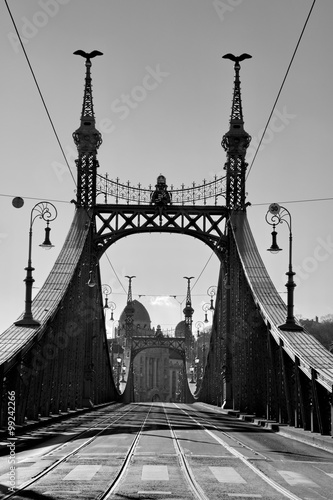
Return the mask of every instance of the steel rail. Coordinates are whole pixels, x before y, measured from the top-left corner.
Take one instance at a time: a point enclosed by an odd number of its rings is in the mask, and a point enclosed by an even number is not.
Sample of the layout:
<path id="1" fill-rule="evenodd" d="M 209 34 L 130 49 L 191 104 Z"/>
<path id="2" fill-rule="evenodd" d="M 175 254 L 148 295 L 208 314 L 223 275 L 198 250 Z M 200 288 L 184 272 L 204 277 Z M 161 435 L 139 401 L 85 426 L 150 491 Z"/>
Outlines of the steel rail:
<path id="1" fill-rule="evenodd" d="M 181 447 L 178 439 L 173 429 L 164 406 L 163 404 L 163 408 L 165 415 L 169 428 L 173 442 L 180 464 L 186 480 L 192 491 L 195 497 L 199 500 L 210 500 L 204 492 L 200 485 L 195 479 L 193 472 L 186 458 L 186 456 Z"/>
<path id="2" fill-rule="evenodd" d="M 1 498 L 5 500 L 14 497 L 29 486 L 36 483 L 42 478 L 61 464 L 77 453 L 81 449 L 86 447 L 90 444 L 101 434 L 119 420 L 123 418 L 124 414 L 123 412 L 121 415 L 116 418 L 108 425 L 101 430 L 93 436 L 70 452 L 65 455 L 43 470 L 31 479 L 21 485 L 14 491 Z M 74 435 L 75 439 L 79 436 L 91 431 L 95 427 L 110 419 L 110 415 L 108 417 L 99 422 L 78 434 Z M 48 456 L 52 451 L 52 453 L 64 445 L 64 443 L 54 449 L 43 456 L 43 457 Z M 132 407 L 124 413 L 126 414 L 132 412 Z M 68 443 L 74 439 L 72 438 L 65 442 Z"/>
<path id="3" fill-rule="evenodd" d="M 108 487 L 103 493 L 96 497 L 96 500 L 105 500 L 109 499 L 120 483 L 122 479 L 128 468 L 131 459 L 134 454 L 136 447 L 141 436 L 152 408 L 153 404 L 151 405 L 148 412 L 139 430 L 136 434 L 128 451 L 124 459 L 121 467 L 118 472 L 116 477 Z"/>
<path id="4" fill-rule="evenodd" d="M 294 494 L 289 491 L 270 478 L 265 474 L 261 471 L 253 464 L 240 452 L 228 444 L 208 429 L 207 429 L 205 425 L 200 422 L 184 409 L 175 404 L 175 406 L 183 412 L 209 435 L 234 456 L 239 459 L 249 468 L 257 475 L 267 483 L 274 489 L 290 500 L 302 500 L 301 498 Z M 219 430 L 215 425 L 209 422 L 209 426 L 226 437 L 235 441 L 250 450 L 250 448 L 243 443 L 224 431 Z M 207 419 L 203 418 L 201 419 L 204 421 Z"/>

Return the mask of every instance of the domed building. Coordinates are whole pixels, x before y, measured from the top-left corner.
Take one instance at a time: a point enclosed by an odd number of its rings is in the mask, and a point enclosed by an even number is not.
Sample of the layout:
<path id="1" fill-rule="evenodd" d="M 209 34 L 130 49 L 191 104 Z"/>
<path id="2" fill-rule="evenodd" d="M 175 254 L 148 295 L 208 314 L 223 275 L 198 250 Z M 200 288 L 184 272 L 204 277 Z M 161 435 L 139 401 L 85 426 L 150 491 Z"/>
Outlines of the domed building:
<path id="1" fill-rule="evenodd" d="M 138 353 L 133 362 L 135 401 L 147 402 L 150 401 L 176 401 L 180 390 L 179 386 L 181 378 L 181 373 L 183 369 L 183 361 L 180 355 L 171 349 L 160 347 L 154 348 L 147 348 Z M 115 329 L 115 338 L 113 341 L 112 352 L 120 352 L 119 347 L 121 346 L 123 365 L 128 365 L 130 354 L 127 338 L 130 333 L 136 337 L 152 337 L 160 338 L 164 336 L 159 324 L 156 329 L 151 327 L 151 322 L 149 314 L 147 310 L 143 304 L 135 299 L 131 303 L 126 305 L 120 316 L 118 328 Z M 177 336 L 185 337 L 185 335 L 175 335 Z"/>
<path id="2" fill-rule="evenodd" d="M 120 336 L 122 331 L 126 329 L 126 325 L 127 311 L 128 307 L 132 307 L 133 311 L 129 311 L 133 318 L 133 336 L 146 336 L 155 335 L 154 329 L 151 329 L 151 322 L 149 314 L 147 310 L 143 304 L 137 300 L 133 300 L 131 304 L 126 306 L 120 316 L 118 330 Z"/>

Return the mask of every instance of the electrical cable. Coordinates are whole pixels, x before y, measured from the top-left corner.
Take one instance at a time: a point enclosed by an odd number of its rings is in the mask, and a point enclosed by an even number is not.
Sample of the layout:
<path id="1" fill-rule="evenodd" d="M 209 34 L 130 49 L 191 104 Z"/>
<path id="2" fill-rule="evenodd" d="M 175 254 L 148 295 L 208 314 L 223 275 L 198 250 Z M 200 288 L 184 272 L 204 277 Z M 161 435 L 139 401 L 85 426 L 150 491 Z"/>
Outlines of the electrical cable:
<path id="1" fill-rule="evenodd" d="M 272 116 L 284 85 L 290 69 L 294 59 L 302 38 L 307 24 L 311 15 L 313 9 L 316 2 L 316 0 L 313 0 L 313 2 L 305 22 L 297 43 L 291 59 L 284 77 L 276 98 L 264 129 L 253 158 L 249 169 L 246 176 L 246 181 L 250 173 L 264 137 Z"/>
<path id="2" fill-rule="evenodd" d="M 67 159 L 63 148 L 56 130 L 52 119 L 49 112 L 43 96 L 32 67 L 29 58 L 25 49 L 19 32 L 12 14 L 8 4 L 6 0 L 4 0 L 6 6 L 10 17 L 17 35 L 24 54 L 30 70 L 37 88 L 40 97 L 49 120 L 57 141 L 69 171 L 75 185 L 76 185 L 76 182 Z"/>
<path id="3" fill-rule="evenodd" d="M 108 262 L 111 267 L 112 270 L 120 285 L 124 291 L 127 296 L 127 292 L 120 279 L 109 258 L 107 254 L 105 252 L 104 254 Z"/>

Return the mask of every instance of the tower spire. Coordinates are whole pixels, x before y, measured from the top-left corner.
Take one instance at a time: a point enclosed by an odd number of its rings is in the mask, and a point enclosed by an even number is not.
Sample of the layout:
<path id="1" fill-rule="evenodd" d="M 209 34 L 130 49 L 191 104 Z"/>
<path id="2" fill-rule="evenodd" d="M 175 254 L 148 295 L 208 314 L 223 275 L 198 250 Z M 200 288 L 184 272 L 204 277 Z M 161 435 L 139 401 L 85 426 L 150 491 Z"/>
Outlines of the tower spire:
<path id="1" fill-rule="evenodd" d="M 127 339 L 128 342 L 130 342 L 133 335 L 133 328 L 134 314 L 135 310 L 133 305 L 132 292 L 132 279 L 136 277 L 137 276 L 124 276 L 129 279 L 128 292 L 127 300 L 127 304 L 124 309 L 125 313 L 125 323 L 126 321 L 125 330 L 125 335 Z"/>
<path id="2" fill-rule="evenodd" d="M 187 288 L 186 303 L 185 307 L 183 311 L 185 318 L 185 323 L 187 330 L 188 330 L 192 333 L 192 318 L 194 311 L 192 307 L 191 298 L 191 292 L 190 285 L 191 279 L 195 278 L 193 276 L 191 277 L 184 277 L 184 279 L 186 279 L 188 283 Z"/>
<path id="3" fill-rule="evenodd" d="M 78 171 L 77 178 L 77 206 L 82 206 L 88 208 L 94 206 L 96 195 L 96 170 L 98 166 L 97 155 L 97 150 L 103 141 L 100 133 L 95 126 L 95 120 L 93 106 L 92 92 L 91 67 L 91 59 L 103 53 L 96 50 L 88 54 L 80 49 L 73 54 L 82 56 L 86 59 L 85 63 L 86 69 L 84 93 L 83 103 L 80 122 L 80 126 L 73 134 L 73 138 L 78 150 L 78 159 L 76 162 Z"/>
<path id="4" fill-rule="evenodd" d="M 133 300 L 132 297 L 132 279 L 136 277 L 137 276 L 124 276 L 129 279 L 128 293 L 127 300 L 127 304 L 131 304 Z"/>
<path id="5" fill-rule="evenodd" d="M 227 154 L 227 160 L 225 167 L 227 174 L 227 193 L 226 198 L 227 207 L 233 209 L 245 209 L 245 175 L 247 164 L 245 161 L 245 154 L 251 140 L 251 136 L 244 130 L 244 124 L 242 106 L 240 82 L 239 71 L 240 73 L 240 62 L 244 60 L 253 57 L 248 54 L 243 54 L 237 57 L 231 54 L 227 54 L 222 57 L 231 60 L 235 63 L 234 66 L 235 74 L 232 107 L 229 125 L 229 130 L 223 137 L 221 143 Z"/>

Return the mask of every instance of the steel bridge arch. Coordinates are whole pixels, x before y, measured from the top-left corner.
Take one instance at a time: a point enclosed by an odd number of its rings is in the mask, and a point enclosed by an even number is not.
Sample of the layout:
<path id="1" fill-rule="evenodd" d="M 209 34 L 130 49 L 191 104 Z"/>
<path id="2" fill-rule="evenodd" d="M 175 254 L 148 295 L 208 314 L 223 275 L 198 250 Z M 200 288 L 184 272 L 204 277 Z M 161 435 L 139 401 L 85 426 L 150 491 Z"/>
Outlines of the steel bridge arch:
<path id="1" fill-rule="evenodd" d="M 96 205 L 94 212 L 94 221 L 95 227 L 93 241 L 96 253 L 99 259 L 111 245 L 123 238 L 134 234 L 155 233 L 181 234 L 193 237 L 203 242 L 213 250 L 222 263 L 228 240 L 225 230 L 229 212 L 225 206 L 186 206 L 182 205 L 162 207 L 138 205 Z"/>

